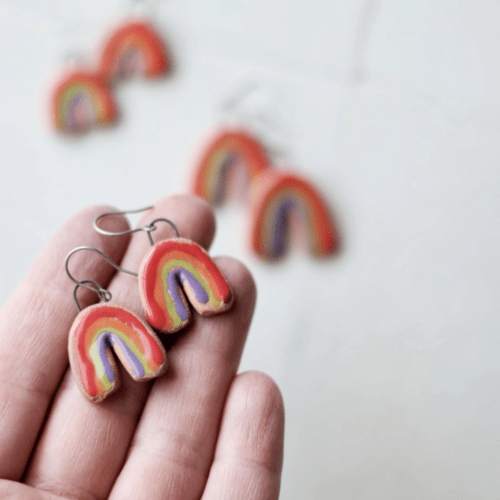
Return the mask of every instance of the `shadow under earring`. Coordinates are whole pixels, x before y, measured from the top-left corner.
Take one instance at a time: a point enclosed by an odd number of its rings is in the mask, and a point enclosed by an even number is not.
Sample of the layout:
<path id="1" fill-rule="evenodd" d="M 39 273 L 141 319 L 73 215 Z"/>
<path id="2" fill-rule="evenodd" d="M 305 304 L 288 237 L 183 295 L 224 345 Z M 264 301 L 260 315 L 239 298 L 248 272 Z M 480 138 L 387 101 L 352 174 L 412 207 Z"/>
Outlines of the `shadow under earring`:
<path id="1" fill-rule="evenodd" d="M 163 218 L 154 219 L 149 225 L 120 233 L 112 233 L 104 230 L 98 226 L 98 220 L 109 215 L 137 213 L 154 207 L 139 210 L 119 212 L 111 212 L 100 215 L 94 222 L 95 229 L 101 234 L 115 236 L 141 231 L 147 232 L 152 247 L 146 255 L 141 264 L 138 275 L 139 291 L 148 322 L 155 328 L 164 333 L 174 333 L 185 327 L 191 320 L 189 304 L 201 315 L 212 315 L 222 313 L 231 307 L 233 300 L 233 293 L 221 272 L 205 250 L 198 244 L 188 239 L 181 238 L 173 222 Z M 157 222 L 165 222 L 171 225 L 175 234 L 173 238 L 154 243 L 151 233 L 157 229 Z"/>
<path id="2" fill-rule="evenodd" d="M 167 355 L 161 342 L 152 329 L 133 313 L 123 307 L 107 303 L 112 299 L 111 292 L 102 288 L 96 281 L 91 279 L 79 281 L 74 278 L 69 271 L 68 265 L 70 257 L 75 253 L 82 250 L 95 251 L 118 270 L 128 272 L 115 263 L 99 250 L 93 247 L 79 247 L 72 250 L 66 258 L 65 266 L 68 276 L 75 284 L 73 295 L 79 313 L 73 323 L 69 336 L 68 349 L 71 368 L 81 392 L 91 401 L 100 402 L 119 387 L 118 373 L 114 354 L 135 381 L 143 381 L 157 377 L 165 372 L 168 366 Z M 90 306 L 82 310 L 78 302 L 76 294 L 79 287 L 84 287 L 96 293 L 104 302 Z"/>

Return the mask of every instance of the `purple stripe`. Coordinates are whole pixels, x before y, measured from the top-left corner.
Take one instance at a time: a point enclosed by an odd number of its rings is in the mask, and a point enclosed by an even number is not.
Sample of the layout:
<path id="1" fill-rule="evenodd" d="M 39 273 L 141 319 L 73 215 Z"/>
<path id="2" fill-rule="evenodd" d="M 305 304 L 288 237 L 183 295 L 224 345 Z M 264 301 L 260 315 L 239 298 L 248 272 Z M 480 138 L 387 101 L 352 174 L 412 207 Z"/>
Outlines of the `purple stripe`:
<path id="1" fill-rule="evenodd" d="M 227 189 L 226 185 L 228 173 L 229 168 L 235 163 L 237 158 L 229 151 L 226 156 L 223 158 L 219 168 L 218 177 L 215 181 L 215 185 L 213 195 L 213 199 L 214 203 L 219 203 L 223 200 L 225 193 Z M 214 175 L 212 172 L 212 176 Z"/>
<path id="2" fill-rule="evenodd" d="M 99 356 L 104 367 L 104 371 L 107 377 L 110 382 L 114 382 L 115 376 L 112 368 L 107 356 L 106 349 L 111 347 L 110 337 L 112 333 L 104 332 L 97 338 Z"/>
<path id="3" fill-rule="evenodd" d="M 115 376 L 111 365 L 109 362 L 106 352 L 106 348 L 113 348 L 115 344 L 120 350 L 127 362 L 134 372 L 135 376 L 140 377 L 144 376 L 145 372 L 144 367 L 137 357 L 120 337 L 113 333 L 109 332 L 104 332 L 99 337 L 97 341 L 98 343 L 98 350 L 104 369 L 105 374 L 110 382 L 114 382 Z"/>
<path id="4" fill-rule="evenodd" d="M 197 301 L 201 303 L 207 303 L 209 299 L 208 295 L 196 278 L 188 271 L 182 268 L 178 267 L 169 271 L 167 278 L 167 285 L 168 291 L 174 303 L 176 311 L 183 322 L 189 319 L 189 312 L 185 306 L 179 291 L 179 287 L 185 280 L 194 292 Z"/>
<path id="5" fill-rule="evenodd" d="M 121 338 L 115 334 L 111 334 L 111 338 L 112 342 L 118 346 L 125 357 L 129 365 L 132 369 L 136 377 L 141 377 L 145 375 L 144 366 L 133 352 Z"/>
<path id="6" fill-rule="evenodd" d="M 296 204 L 293 199 L 285 198 L 281 203 L 276 213 L 275 224 L 274 231 L 272 235 L 272 240 L 271 255 L 275 257 L 282 255 L 285 249 L 288 235 L 288 212 L 292 209 L 296 208 Z"/>
<path id="7" fill-rule="evenodd" d="M 67 114 L 66 119 L 69 130 L 76 130 L 78 127 L 78 123 L 75 111 L 78 107 L 78 106 L 82 104 L 82 99 L 80 94 L 76 94 L 67 105 Z"/>

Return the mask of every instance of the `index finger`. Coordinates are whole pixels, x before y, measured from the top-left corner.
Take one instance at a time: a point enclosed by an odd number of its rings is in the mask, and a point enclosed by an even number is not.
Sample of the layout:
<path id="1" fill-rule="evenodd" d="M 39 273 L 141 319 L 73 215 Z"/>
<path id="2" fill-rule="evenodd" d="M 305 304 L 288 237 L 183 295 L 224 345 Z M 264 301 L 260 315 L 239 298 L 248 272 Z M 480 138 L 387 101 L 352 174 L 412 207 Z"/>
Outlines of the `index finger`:
<path id="1" fill-rule="evenodd" d="M 43 422 L 52 397 L 68 365 L 67 336 L 71 324 L 78 312 L 72 298 L 73 282 L 65 275 L 64 260 L 70 250 L 83 244 L 97 247 L 115 261 L 120 261 L 129 241 L 129 237 L 107 238 L 93 231 L 92 221 L 101 213 L 111 209 L 106 206 L 96 206 L 84 210 L 72 217 L 60 230 L 36 260 L 25 279 L 0 312 L 0 478 L 18 480 L 22 475 Z M 71 265 L 77 279 L 94 278 L 105 288 L 115 272 L 111 266 L 103 266 L 99 256 L 92 252 L 80 252 L 72 258 Z M 129 226 L 122 216 L 109 217 L 106 223 L 110 230 L 124 230 Z M 88 290 L 83 290 L 78 296 L 82 307 L 98 300 L 97 296 Z"/>

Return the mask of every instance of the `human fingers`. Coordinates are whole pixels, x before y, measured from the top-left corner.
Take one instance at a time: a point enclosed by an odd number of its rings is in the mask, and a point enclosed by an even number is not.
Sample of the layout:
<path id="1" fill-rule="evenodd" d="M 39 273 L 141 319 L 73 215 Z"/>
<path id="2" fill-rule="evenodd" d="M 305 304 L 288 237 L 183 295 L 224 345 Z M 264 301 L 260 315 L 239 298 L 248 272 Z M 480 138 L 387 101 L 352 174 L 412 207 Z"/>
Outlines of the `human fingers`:
<path id="1" fill-rule="evenodd" d="M 106 498 L 122 465 L 139 416 L 147 396 L 149 384 L 133 382 L 122 370 L 121 377 L 122 383 L 118 391 L 99 404 L 93 403 L 82 396 L 72 376 L 69 372 L 57 395 L 46 426 L 42 435 L 26 477 L 26 482 L 53 493 L 81 498 Z M 206 202 L 191 196 L 175 196 L 162 199 L 156 203 L 154 210 L 148 211 L 139 224 L 144 225 L 159 217 L 165 217 L 173 220 L 182 236 L 198 242 L 208 248 L 214 234 L 215 224 L 213 213 Z M 123 306 L 140 316 L 144 315 L 139 295 L 137 277 L 118 272 L 108 287 L 113 296 L 112 303 Z M 151 247 L 146 233 L 134 233 L 120 266 L 136 272 L 144 256 Z M 158 229 L 152 233 L 155 242 L 172 236 L 172 229 L 166 224 L 158 223 Z"/>
<path id="2" fill-rule="evenodd" d="M 45 492 L 27 485 L 14 481 L 0 479 L 0 498 L 5 499 L 39 500 L 68 500 L 68 499 L 60 496 L 54 495 L 48 492 Z"/>
<path id="3" fill-rule="evenodd" d="M 67 343 L 67 332 L 78 312 L 72 298 L 73 284 L 66 275 L 64 268 L 65 257 L 73 247 L 87 244 L 100 248 L 113 259 L 120 260 L 129 237 L 110 240 L 96 233 L 92 227 L 92 221 L 99 213 L 110 209 L 107 205 L 83 210 L 67 221 L 36 260 L 26 277 L 0 312 L 0 478 L 18 480 L 23 473 L 37 436 L 43 423 L 48 406 L 68 364 Z M 76 274 L 76 279 L 84 279 L 90 274 L 105 287 L 115 271 L 111 267 L 97 266 L 98 258 L 97 254 L 83 255 L 81 251 L 72 258 L 71 265 L 82 274 Z M 106 222 L 110 230 L 121 231 L 128 227 L 124 217 L 114 217 Z M 85 289 L 78 296 L 83 307 L 97 300 L 96 295 Z"/>
<path id="4" fill-rule="evenodd" d="M 284 425 L 284 409 L 282 397 L 276 384 L 265 374 L 258 372 L 247 372 L 238 375 L 233 382 L 226 401 L 214 458 L 202 500 L 277 500 L 279 495 L 283 453 Z"/>
<path id="5" fill-rule="evenodd" d="M 146 499 L 193 500 L 201 497 L 213 457 L 221 415 L 228 389 L 235 375 L 253 313 L 256 292 L 254 282 L 248 270 L 239 262 L 228 257 L 216 258 L 217 264 L 230 284 L 235 296 L 232 308 L 224 314 L 210 317 L 197 317 L 191 328 L 180 336 L 169 352 L 170 369 L 165 376 L 155 381 L 137 428 L 126 462 L 111 492 L 110 499 Z"/>

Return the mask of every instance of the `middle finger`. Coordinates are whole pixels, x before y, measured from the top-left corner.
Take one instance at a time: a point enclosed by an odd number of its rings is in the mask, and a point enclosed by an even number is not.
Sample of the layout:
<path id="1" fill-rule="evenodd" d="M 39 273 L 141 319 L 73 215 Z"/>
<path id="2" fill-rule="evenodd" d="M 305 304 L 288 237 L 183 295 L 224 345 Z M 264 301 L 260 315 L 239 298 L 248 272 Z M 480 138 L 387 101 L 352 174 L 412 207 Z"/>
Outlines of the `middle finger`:
<path id="1" fill-rule="evenodd" d="M 125 464 L 110 495 L 110 500 L 128 498 L 154 500 L 167 498 L 171 500 L 195 500 L 201 497 L 211 466 L 224 404 L 229 388 L 237 369 L 252 316 L 255 302 L 255 286 L 251 275 L 241 263 L 228 257 L 219 257 L 215 260 L 231 286 L 235 297 L 232 308 L 224 314 L 208 318 L 197 316 L 191 328 L 181 336 L 169 352 L 169 370 L 165 376 L 156 380 L 144 409 Z"/>

